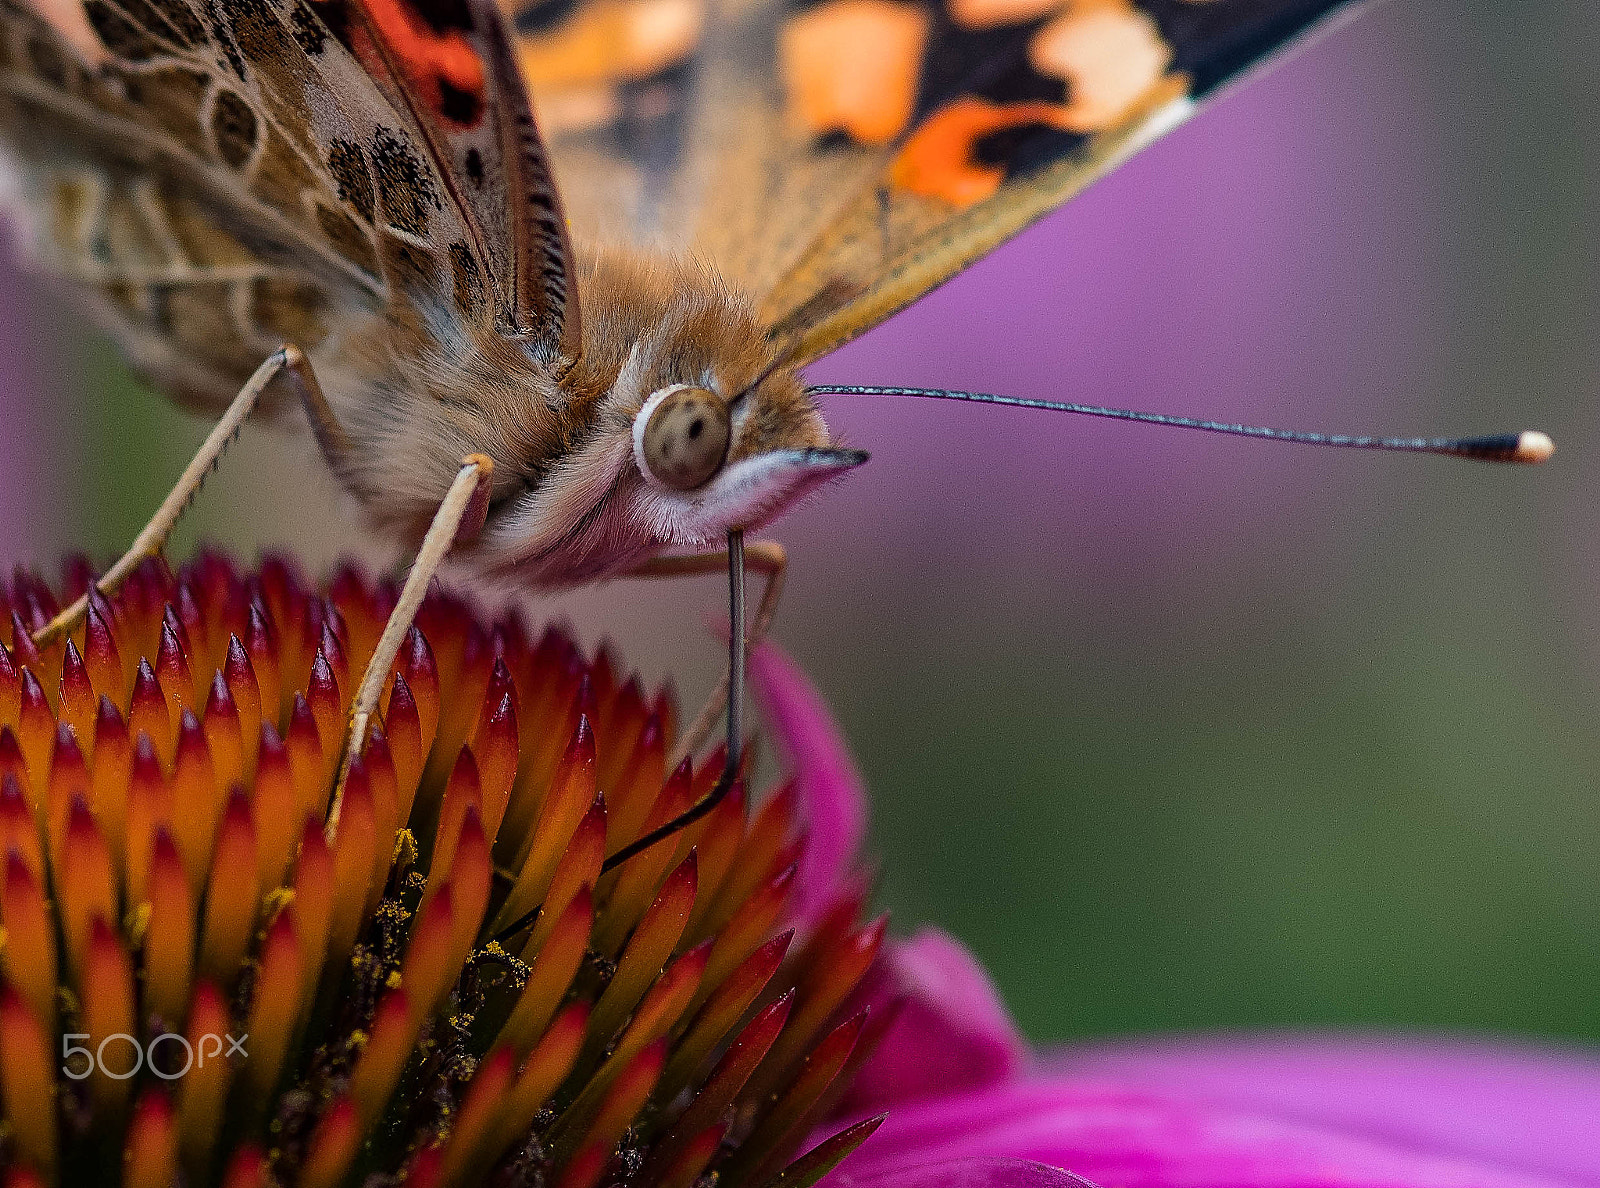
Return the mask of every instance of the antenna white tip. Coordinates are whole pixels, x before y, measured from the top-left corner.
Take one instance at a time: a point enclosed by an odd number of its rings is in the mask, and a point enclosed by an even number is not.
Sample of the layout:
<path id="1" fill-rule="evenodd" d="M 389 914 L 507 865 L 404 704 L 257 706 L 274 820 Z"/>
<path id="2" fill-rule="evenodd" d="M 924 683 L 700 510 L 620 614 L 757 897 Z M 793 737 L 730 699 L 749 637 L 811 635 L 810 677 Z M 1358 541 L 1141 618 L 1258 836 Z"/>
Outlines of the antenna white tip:
<path id="1" fill-rule="evenodd" d="M 1541 463 L 1547 460 L 1553 455 L 1555 448 L 1553 441 L 1550 436 L 1543 432 L 1534 430 L 1524 430 L 1519 435 L 1511 460 L 1520 463 Z"/>

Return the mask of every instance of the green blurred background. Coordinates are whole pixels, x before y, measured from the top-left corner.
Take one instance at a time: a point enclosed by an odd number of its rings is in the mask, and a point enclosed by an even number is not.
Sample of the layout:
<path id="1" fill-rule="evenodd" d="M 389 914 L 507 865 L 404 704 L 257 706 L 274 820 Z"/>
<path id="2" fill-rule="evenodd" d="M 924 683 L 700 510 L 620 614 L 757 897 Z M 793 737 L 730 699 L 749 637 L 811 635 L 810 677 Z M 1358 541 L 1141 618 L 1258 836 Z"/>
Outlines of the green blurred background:
<path id="1" fill-rule="evenodd" d="M 903 929 L 934 922 L 961 937 L 987 963 L 1030 1036 L 1042 1041 L 1155 1029 L 1384 1025 L 1600 1038 L 1600 636 L 1596 386 L 1600 107 L 1593 80 L 1600 11 L 1584 1 L 1390 0 L 1234 94 L 1046 223 L 815 372 L 832 380 L 960 385 L 1345 431 L 1472 432 L 1538 426 L 1555 434 L 1562 452 L 1542 471 L 1275 447 L 995 410 L 838 400 L 829 418 L 874 464 L 775 527 L 796 562 L 778 633 L 834 704 L 871 789 L 883 897 Z M 35 284 L 8 283 L 9 467 L 23 480 L 0 537 L 10 555 L 47 562 L 69 544 L 108 555 L 129 539 L 205 430 L 132 385 L 108 348 Z M 303 446 L 255 433 L 210 485 L 179 549 L 203 535 L 242 553 L 285 542 L 325 561 L 362 540 Z M 650 675 L 672 671 L 692 698 L 714 678 L 717 652 L 701 625 L 718 604 L 714 582 L 679 588 L 615 586 L 547 603 L 593 640 L 607 635 Z"/>

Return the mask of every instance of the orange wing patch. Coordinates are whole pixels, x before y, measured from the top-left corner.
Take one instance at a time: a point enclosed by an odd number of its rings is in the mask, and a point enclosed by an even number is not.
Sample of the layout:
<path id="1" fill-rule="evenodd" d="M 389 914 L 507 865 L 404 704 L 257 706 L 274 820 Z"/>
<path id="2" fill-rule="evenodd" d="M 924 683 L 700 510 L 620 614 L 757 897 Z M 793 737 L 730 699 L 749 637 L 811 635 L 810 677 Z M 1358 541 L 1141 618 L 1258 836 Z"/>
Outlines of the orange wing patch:
<path id="1" fill-rule="evenodd" d="M 913 193 L 937 198 L 961 209 L 997 194 L 1007 173 L 1002 166 L 984 164 L 975 156 L 979 140 L 998 132 L 1031 124 L 1066 128 L 1064 106 L 1042 103 L 997 104 L 975 97 L 958 99 L 944 107 L 922 124 L 902 149 L 890 169 L 890 184 Z"/>
<path id="2" fill-rule="evenodd" d="M 1046 17 L 1060 6 L 1061 0 L 949 0 L 947 7 L 951 19 L 960 27 L 971 30 L 988 29 L 1003 25 L 1021 24 Z"/>
<path id="3" fill-rule="evenodd" d="M 706 0 L 601 0 L 596 4 L 582 5 L 567 20 L 545 31 L 518 36 L 518 59 L 525 78 L 538 101 L 541 124 L 551 133 L 577 131 L 604 125 L 618 116 L 617 89 L 621 84 L 646 80 L 689 61 L 700 43 L 706 14 Z"/>
<path id="4" fill-rule="evenodd" d="M 424 98 L 430 111 L 463 126 L 473 126 L 482 115 L 485 91 L 484 64 L 464 35 L 457 29 L 436 30 L 405 0 L 358 0 L 361 7 L 385 47 L 396 57 L 408 83 Z M 351 48 L 359 56 L 372 50 L 358 41 Z"/>
<path id="5" fill-rule="evenodd" d="M 687 59 L 697 45 L 705 17 L 704 0 L 627 0 L 581 6 L 571 19 L 548 32 L 521 38 L 519 61 L 529 82 L 537 89 L 558 89 L 648 78 Z"/>
<path id="6" fill-rule="evenodd" d="M 861 145 L 886 146 L 902 133 L 913 114 L 930 17 L 922 8 L 889 0 L 830 0 L 793 18 L 782 29 L 778 50 L 780 69 L 786 88 L 792 122 L 813 136 L 842 131 Z"/>
<path id="7" fill-rule="evenodd" d="M 1152 17 L 1119 0 L 1071 4 L 1035 34 L 1028 45 L 1030 63 L 1040 74 L 1062 79 L 1069 87 L 1061 128 L 1086 134 L 1114 127 L 1146 100 L 1151 89 L 1161 80 L 1172 61 L 1172 49 L 1162 37 Z"/>
<path id="8" fill-rule="evenodd" d="M 995 195 L 1008 177 L 1005 167 L 980 160 L 979 141 L 998 132 L 1034 125 L 1086 136 L 1115 127 L 1165 93 L 1181 94 L 1187 78 L 1170 73 L 1174 53 L 1152 17 L 1128 0 L 944 0 L 950 21 L 964 33 L 1038 25 L 1026 42 L 1027 64 L 1040 78 L 1059 80 L 1065 92 L 1061 101 L 960 95 L 915 123 L 933 14 L 928 7 L 899 0 L 826 0 L 791 17 L 781 29 L 777 51 L 788 120 L 798 131 L 816 138 L 840 132 L 864 147 L 887 147 L 909 134 L 890 167 L 891 185 L 964 208 Z"/>
<path id="9" fill-rule="evenodd" d="M 419 22 L 401 0 L 365 0 L 367 11 L 391 45 L 417 76 L 443 81 L 461 92 L 482 96 L 484 72 L 481 61 L 462 35 L 455 30 L 438 35 Z"/>
<path id="10" fill-rule="evenodd" d="M 1124 0 L 951 0 L 951 18 L 969 28 L 978 29 L 1048 18 L 1028 41 L 1028 63 L 1040 75 L 1061 80 L 1066 91 L 1064 103 L 1028 102 L 998 103 L 975 96 L 960 97 L 937 110 L 913 133 L 889 169 L 893 185 L 964 208 L 994 196 L 1005 182 L 1006 169 L 979 160 L 978 142 L 998 132 L 1034 124 L 1084 136 L 1117 127 L 1136 112 L 1169 95 L 1175 97 L 1187 89 L 1187 76 L 1169 73 L 1174 53 L 1151 17 Z"/>

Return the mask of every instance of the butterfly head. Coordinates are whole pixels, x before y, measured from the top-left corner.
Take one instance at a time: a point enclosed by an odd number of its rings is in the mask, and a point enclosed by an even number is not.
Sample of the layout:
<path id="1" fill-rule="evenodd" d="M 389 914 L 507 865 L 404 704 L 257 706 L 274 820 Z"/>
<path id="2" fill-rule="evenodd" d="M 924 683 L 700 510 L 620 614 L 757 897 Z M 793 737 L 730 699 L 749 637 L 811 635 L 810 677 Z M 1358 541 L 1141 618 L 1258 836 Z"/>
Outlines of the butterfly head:
<path id="1" fill-rule="evenodd" d="M 546 407 L 572 411 L 558 451 L 527 486 L 494 508 L 478 551 L 488 569 L 544 584 L 568 584 L 621 572 L 652 554 L 719 544 L 730 529 L 757 529 L 810 493 L 866 460 L 866 455 L 836 443 L 796 370 L 782 365 L 751 305 L 691 261 L 668 268 L 624 254 L 602 253 L 584 263 L 583 347 L 554 392 L 538 392 L 532 408 L 541 418 Z M 503 378 L 489 376 L 489 386 L 504 386 Z"/>
<path id="2" fill-rule="evenodd" d="M 779 370 L 732 394 L 721 391 L 709 375 L 700 383 L 675 383 L 658 388 L 647 395 L 632 420 L 632 461 L 641 481 L 632 500 L 634 512 L 656 537 L 677 544 L 696 544 L 717 539 L 730 528 L 757 528 L 798 499 L 867 459 L 864 452 L 840 448 L 832 442 L 820 415 L 794 375 Z"/>

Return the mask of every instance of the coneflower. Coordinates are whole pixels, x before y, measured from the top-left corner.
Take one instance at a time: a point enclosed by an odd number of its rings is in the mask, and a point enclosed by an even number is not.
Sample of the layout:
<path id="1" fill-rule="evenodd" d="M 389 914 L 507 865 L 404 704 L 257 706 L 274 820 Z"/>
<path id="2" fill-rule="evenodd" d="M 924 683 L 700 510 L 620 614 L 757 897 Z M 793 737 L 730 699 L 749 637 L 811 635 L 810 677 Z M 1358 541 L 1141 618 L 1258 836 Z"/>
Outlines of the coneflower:
<path id="1" fill-rule="evenodd" d="M 667 769 L 677 723 L 672 695 L 625 678 L 605 650 L 589 660 L 557 629 L 532 636 L 514 615 L 487 619 L 456 595 L 431 594 L 397 659 L 376 722 L 333 803 L 350 699 L 396 596 L 348 567 L 314 588 L 278 559 L 247 573 L 208 553 L 177 572 L 147 563 L 111 599 L 93 593 L 84 624 L 42 650 L 30 636 L 91 583 L 88 565 L 74 563 L 60 592 L 24 572 L 0 590 L 0 1096 L 7 1185 L 249 1186 L 554 1185 L 810 1185 L 873 1131 L 872 1118 L 801 1152 L 887 1024 L 888 1012 L 856 1013 L 849 1000 L 882 945 L 883 922 L 861 920 L 861 894 L 839 896 L 795 933 L 796 869 L 806 856 L 792 787 L 750 802 L 741 787 L 691 828 L 603 874 L 604 859 L 703 797 L 720 771 L 720 756 Z"/>

